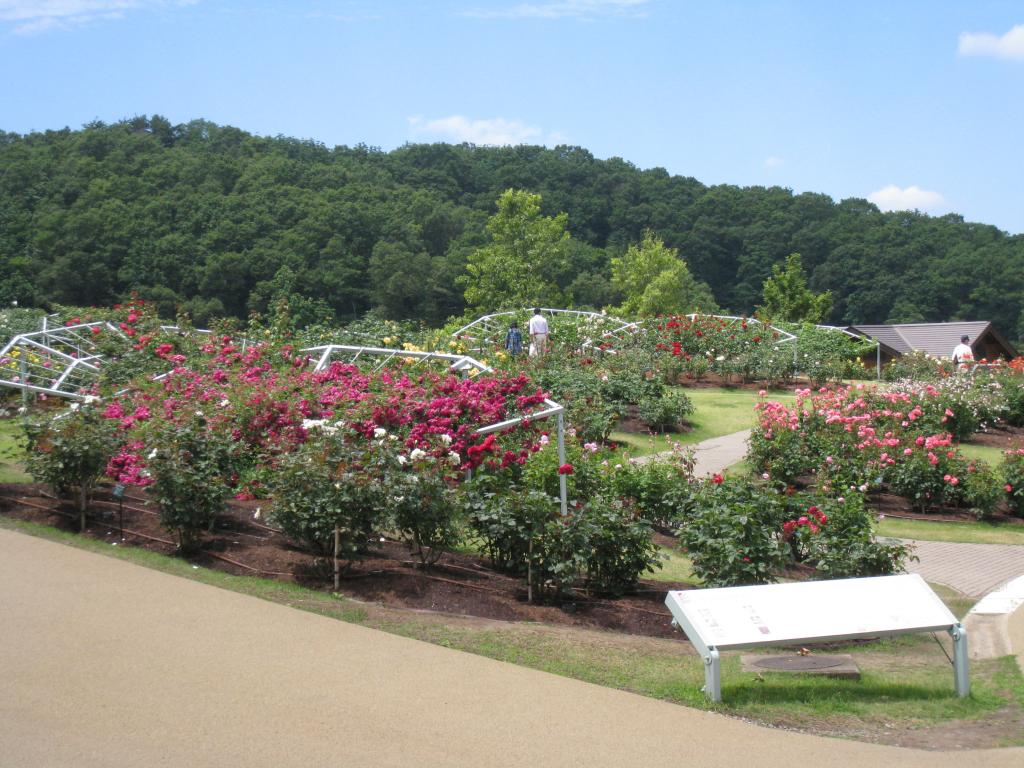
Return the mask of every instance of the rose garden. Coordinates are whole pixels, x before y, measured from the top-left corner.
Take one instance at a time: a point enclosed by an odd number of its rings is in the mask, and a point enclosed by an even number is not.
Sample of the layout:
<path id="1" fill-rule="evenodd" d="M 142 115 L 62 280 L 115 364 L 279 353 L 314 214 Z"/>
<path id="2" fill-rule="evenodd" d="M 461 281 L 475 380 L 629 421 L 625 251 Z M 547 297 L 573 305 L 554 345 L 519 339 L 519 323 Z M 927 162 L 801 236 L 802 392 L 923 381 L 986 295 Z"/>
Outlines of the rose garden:
<path id="1" fill-rule="evenodd" d="M 78 328 L 102 357 L 97 376 L 67 400 L 43 396 L 17 417 L 25 436 L 24 464 L 37 485 L 14 482 L 3 489 L 4 515 L 85 532 L 90 537 L 140 546 L 229 573 L 272 578 L 389 605 L 674 637 L 660 600 L 666 590 L 901 573 L 914 551 L 904 543 L 877 535 L 878 517 L 978 521 L 1013 531 L 1024 529 L 1024 365 L 1020 359 L 957 374 L 939 362 L 909 359 L 891 364 L 882 382 L 863 363 L 873 348 L 836 331 L 813 326 L 773 327 L 753 319 L 700 316 L 654 318 L 610 332 L 600 316 L 553 316 L 553 347 L 544 357 L 511 356 L 487 334 L 368 321 L 338 329 L 291 326 L 286 306 L 243 329 L 225 326 L 208 332 L 161 325 L 146 303 L 61 316 L 59 327 Z M 708 476 L 696 476 L 687 440 L 699 394 L 741 394 L 752 430 L 746 461 Z M 47 353 L 16 350 L 0 361 L 8 371 L 48 368 Z M 318 359 L 328 344 L 381 351 Z M 966 448 L 980 434 L 999 446 L 984 455 Z M 639 457 L 642 442 L 668 449 Z M 10 424 L 22 403 L 9 397 Z M 990 692 L 989 710 L 1006 704 Z M 472 364 L 451 366 L 460 354 Z"/>

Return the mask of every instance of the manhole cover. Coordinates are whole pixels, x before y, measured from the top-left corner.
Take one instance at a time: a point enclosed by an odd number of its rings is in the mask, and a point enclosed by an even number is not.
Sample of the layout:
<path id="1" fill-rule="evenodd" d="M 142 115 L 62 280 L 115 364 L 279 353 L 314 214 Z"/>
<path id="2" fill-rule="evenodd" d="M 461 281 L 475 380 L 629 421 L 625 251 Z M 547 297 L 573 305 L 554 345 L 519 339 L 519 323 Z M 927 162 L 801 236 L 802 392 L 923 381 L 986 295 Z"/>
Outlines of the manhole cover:
<path id="1" fill-rule="evenodd" d="M 848 662 L 844 659 L 837 659 L 824 656 L 810 656 L 792 655 L 788 656 L 767 657 L 758 659 L 754 662 L 754 666 L 764 669 L 782 671 L 807 671 L 828 669 L 841 666 Z"/>

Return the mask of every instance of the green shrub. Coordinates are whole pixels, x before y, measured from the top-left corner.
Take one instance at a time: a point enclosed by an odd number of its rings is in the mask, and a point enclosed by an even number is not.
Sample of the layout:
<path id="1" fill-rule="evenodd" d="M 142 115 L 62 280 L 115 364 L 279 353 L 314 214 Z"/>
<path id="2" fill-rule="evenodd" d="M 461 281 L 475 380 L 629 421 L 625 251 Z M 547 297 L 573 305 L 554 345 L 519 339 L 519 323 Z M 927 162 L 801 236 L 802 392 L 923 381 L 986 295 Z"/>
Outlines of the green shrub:
<path id="1" fill-rule="evenodd" d="M 884 477 L 893 492 L 910 500 L 921 513 L 935 506 L 958 506 L 964 499 L 964 490 L 962 482 L 968 473 L 968 462 L 949 444 L 948 435 L 946 439 L 918 437 L 920 444 L 908 454 L 901 456 L 900 460 L 886 469 Z"/>
<path id="2" fill-rule="evenodd" d="M 474 532 L 481 540 L 493 567 L 517 573 L 525 573 L 531 538 L 537 528 L 541 527 L 558 514 L 558 498 L 541 491 L 502 484 L 502 479 L 489 475 L 478 475 L 466 487 L 462 505 L 466 519 Z"/>
<path id="3" fill-rule="evenodd" d="M 412 553 L 418 557 L 425 568 L 434 563 L 445 551 L 449 551 L 459 542 L 461 535 L 461 509 L 457 483 L 451 476 L 451 466 L 431 456 L 423 456 L 403 471 L 392 472 L 386 482 L 389 495 L 387 502 L 392 525 L 405 539 Z"/>
<path id="4" fill-rule="evenodd" d="M 650 461 L 639 463 L 627 463 L 609 473 L 610 489 L 616 496 L 631 500 L 639 515 L 653 524 L 666 526 L 679 517 L 679 507 L 686 504 L 681 498 L 681 488 L 689 492 L 693 477 L 692 451 L 680 455 L 680 459 L 676 461 Z"/>
<path id="5" fill-rule="evenodd" d="M 632 587 L 643 573 L 661 565 L 658 546 L 652 541 L 652 530 L 649 523 L 633 514 L 622 500 L 608 500 L 597 496 L 572 512 L 572 524 L 580 531 L 576 538 L 581 546 L 582 566 L 587 587 L 601 593 L 620 594 Z"/>
<path id="6" fill-rule="evenodd" d="M 694 409 L 692 401 L 680 390 L 669 390 L 656 397 L 642 399 L 638 406 L 639 416 L 651 429 L 663 431 L 670 431 L 678 429 L 685 417 L 693 413 Z"/>
<path id="7" fill-rule="evenodd" d="M 150 487 L 150 496 L 158 503 L 162 525 L 177 536 L 180 549 L 185 552 L 194 551 L 203 533 L 211 529 L 230 492 L 229 480 L 231 444 L 208 429 L 202 417 L 197 417 L 181 425 L 166 422 L 164 428 L 154 433 L 153 441 L 158 447 L 146 457 L 153 481 Z"/>
<path id="8" fill-rule="evenodd" d="M 786 553 L 779 535 L 785 512 L 771 493 L 764 493 L 745 482 L 727 480 L 721 483 L 705 482 L 695 501 L 695 509 L 680 531 L 680 541 L 690 558 L 694 572 L 707 586 L 714 587 L 767 583 L 774 580 L 776 571 L 786 562 Z"/>
<path id="9" fill-rule="evenodd" d="M 988 517 L 994 513 L 997 506 L 1004 495 L 1001 481 L 996 472 L 987 464 L 981 461 L 975 461 L 968 464 L 966 475 L 962 478 L 963 494 L 963 503 L 975 514 L 982 518 Z"/>
<path id="10" fill-rule="evenodd" d="M 953 372 L 952 360 L 939 360 L 921 351 L 911 351 L 894 359 L 883 368 L 883 378 L 888 381 L 894 381 L 906 379 L 921 382 L 934 381 Z"/>
<path id="11" fill-rule="evenodd" d="M 116 452 L 120 441 L 117 434 L 116 421 L 106 419 L 94 405 L 88 404 L 73 404 L 67 414 L 55 419 L 48 415 L 39 419 L 26 421 L 24 427 L 27 439 L 27 470 L 36 480 L 47 483 L 60 495 L 71 493 L 80 517 L 81 530 L 85 530 L 87 509 L 95 488 L 104 474 L 108 463 Z"/>
<path id="12" fill-rule="evenodd" d="M 1024 426 L 1024 380 L 1021 373 L 1012 369 L 999 372 L 993 376 L 994 380 L 999 385 L 1005 408 L 1004 418 L 1007 423 L 1013 426 Z"/>
<path id="13" fill-rule="evenodd" d="M 397 469 L 396 455 L 390 435 L 380 439 L 367 439 L 354 432 L 346 431 L 333 434 L 315 433 L 296 451 L 283 457 L 273 490 L 274 504 L 270 518 L 288 536 L 323 554 L 334 552 L 335 532 L 338 531 L 338 558 L 350 562 L 357 558 L 369 534 L 381 521 L 390 491 L 384 480 Z"/>
<path id="14" fill-rule="evenodd" d="M 748 481 L 705 482 L 695 498 L 692 514 L 682 528 L 680 539 L 690 556 L 695 573 L 711 587 L 763 583 L 775 580 L 785 566 L 795 563 L 813 567 L 817 576 L 828 578 L 887 574 L 901 571 L 909 550 L 902 545 L 878 542 L 873 538 L 870 518 L 863 505 L 863 496 L 857 493 L 837 498 L 798 493 L 780 493 Z"/>
<path id="15" fill-rule="evenodd" d="M 824 502 L 821 507 L 827 519 L 811 542 L 807 554 L 807 560 L 813 563 L 818 573 L 824 578 L 847 578 L 893 574 L 903 572 L 906 559 L 910 556 L 911 547 L 897 542 L 881 542 L 874 539 L 869 512 L 864 508 L 862 496 L 854 494 L 847 500 L 832 503 Z"/>
<path id="16" fill-rule="evenodd" d="M 1005 482 L 1004 489 L 1009 507 L 1012 513 L 1019 517 L 1024 517 L 1024 449 L 1006 451 L 1002 466 L 1002 475 Z"/>

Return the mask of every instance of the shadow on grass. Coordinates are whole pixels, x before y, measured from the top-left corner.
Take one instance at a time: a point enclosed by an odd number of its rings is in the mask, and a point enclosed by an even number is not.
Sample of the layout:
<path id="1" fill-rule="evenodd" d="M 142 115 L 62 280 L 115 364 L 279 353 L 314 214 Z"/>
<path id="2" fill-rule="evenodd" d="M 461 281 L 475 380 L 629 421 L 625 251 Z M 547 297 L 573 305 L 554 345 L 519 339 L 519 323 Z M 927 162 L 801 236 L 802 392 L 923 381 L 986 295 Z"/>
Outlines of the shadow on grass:
<path id="1" fill-rule="evenodd" d="M 803 677 L 784 680 L 771 676 L 760 682 L 723 684 L 723 701 L 731 707 L 740 707 L 753 704 L 772 705 L 791 703 L 812 704 L 826 702 L 832 703 L 839 709 L 846 705 L 861 704 L 876 704 L 881 702 L 952 701 L 956 699 L 951 677 L 948 687 L 868 679 L 859 681 L 830 678 L 810 679 Z"/>

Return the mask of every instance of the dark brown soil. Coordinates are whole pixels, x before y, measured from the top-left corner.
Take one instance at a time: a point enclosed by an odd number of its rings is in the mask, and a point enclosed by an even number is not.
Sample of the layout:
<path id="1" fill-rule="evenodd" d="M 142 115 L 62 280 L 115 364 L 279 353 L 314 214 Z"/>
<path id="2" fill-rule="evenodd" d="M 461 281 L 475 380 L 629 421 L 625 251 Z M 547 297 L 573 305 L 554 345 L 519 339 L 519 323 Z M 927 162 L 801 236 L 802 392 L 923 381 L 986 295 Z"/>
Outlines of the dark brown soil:
<path id="1" fill-rule="evenodd" d="M 996 428 L 991 428 L 984 432 L 976 432 L 965 442 L 968 444 L 994 447 L 1004 450 L 1013 450 L 1024 448 L 1024 427 L 1004 426 Z"/>
<path id="2" fill-rule="evenodd" d="M 968 510 L 952 507 L 933 508 L 926 512 L 920 512 L 905 497 L 883 492 L 873 492 L 868 495 L 867 506 L 875 514 L 891 517 L 939 522 L 964 522 L 977 521 L 979 517 Z M 1006 526 L 1024 526 L 1024 519 L 1010 515 L 1009 506 L 1001 502 L 995 513 L 987 517 L 986 520 Z"/>
<path id="3" fill-rule="evenodd" d="M 352 598 L 402 608 L 424 609 L 491 619 L 522 621 L 609 630 L 653 637 L 683 639 L 671 626 L 671 616 L 664 604 L 666 590 L 693 588 L 686 584 L 642 581 L 631 594 L 613 598 L 579 592 L 559 605 L 528 604 L 525 579 L 491 569 L 485 557 L 448 552 L 425 573 L 402 542 L 384 539 L 367 542 L 367 554 L 342 575 L 340 592 Z M 333 559 L 306 551 L 255 518 L 265 519 L 267 502 L 232 501 L 196 554 L 188 558 L 193 563 L 235 574 L 248 574 L 294 581 L 310 588 L 333 591 Z M 0 514 L 77 532 L 78 517 L 69 503 L 56 500 L 41 484 L 0 485 Z M 160 522 L 154 507 L 148 503 L 144 492 L 133 488 L 124 503 L 125 543 L 169 555 L 178 554 L 177 546 Z M 86 535 L 98 540 L 115 541 L 119 538 L 118 504 L 107 489 L 98 493 L 91 508 Z"/>

